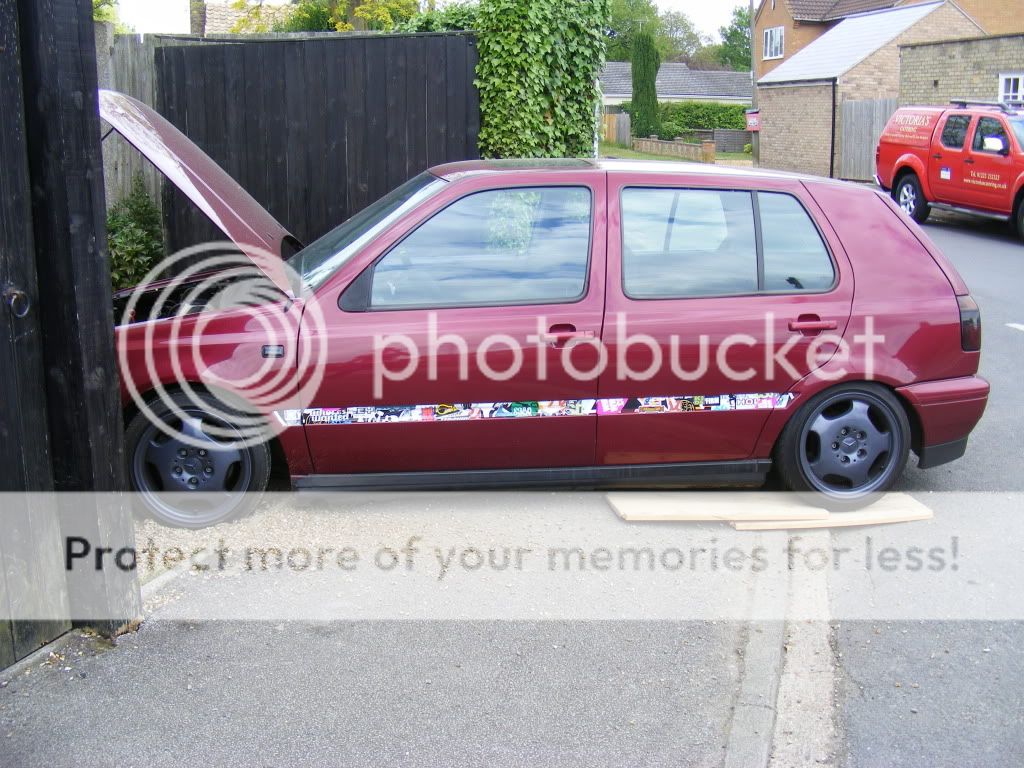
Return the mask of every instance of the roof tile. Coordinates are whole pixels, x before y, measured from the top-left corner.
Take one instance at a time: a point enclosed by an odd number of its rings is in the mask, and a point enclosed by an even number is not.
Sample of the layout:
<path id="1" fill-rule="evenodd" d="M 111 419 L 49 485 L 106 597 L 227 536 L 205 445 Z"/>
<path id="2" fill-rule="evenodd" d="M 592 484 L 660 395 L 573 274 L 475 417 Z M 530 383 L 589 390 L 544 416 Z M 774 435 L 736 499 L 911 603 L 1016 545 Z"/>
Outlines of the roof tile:
<path id="1" fill-rule="evenodd" d="M 656 84 L 658 98 L 708 97 L 751 98 L 753 93 L 750 72 L 715 71 L 693 70 L 683 63 L 664 63 L 659 69 Z M 627 62 L 607 62 L 600 76 L 602 91 L 606 96 L 632 98 L 631 64 Z"/>

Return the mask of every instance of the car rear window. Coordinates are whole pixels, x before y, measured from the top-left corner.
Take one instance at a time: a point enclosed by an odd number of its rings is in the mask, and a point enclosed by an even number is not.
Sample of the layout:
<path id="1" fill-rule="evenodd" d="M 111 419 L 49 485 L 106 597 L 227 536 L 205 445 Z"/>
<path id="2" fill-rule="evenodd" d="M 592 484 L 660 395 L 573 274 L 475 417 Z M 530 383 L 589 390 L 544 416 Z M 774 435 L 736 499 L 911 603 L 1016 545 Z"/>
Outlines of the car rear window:
<path id="1" fill-rule="evenodd" d="M 820 292 L 829 290 L 835 281 L 834 263 L 811 217 L 796 198 L 786 193 L 689 189 L 628 188 L 622 194 L 622 248 L 623 290 L 628 297 L 638 299 L 664 299 L 753 294 L 760 292 Z"/>
<path id="2" fill-rule="evenodd" d="M 751 192 L 710 190 L 631 188 L 624 190 L 622 197 L 623 259 L 623 285 L 626 295 L 632 298 L 680 298 L 756 292 L 757 288 L 757 256 Z"/>
<path id="3" fill-rule="evenodd" d="M 829 289 L 834 284 L 835 276 L 833 263 L 819 232 L 807 212 L 797 199 L 787 194 L 758 192 L 757 196 L 762 230 L 764 269 L 764 281 L 763 290 L 772 292 L 787 291 L 821 292 Z"/>
<path id="4" fill-rule="evenodd" d="M 961 149 L 965 143 L 968 129 L 971 119 L 970 115 L 952 115 L 947 118 L 941 137 L 941 142 L 945 147 L 953 149 Z"/>

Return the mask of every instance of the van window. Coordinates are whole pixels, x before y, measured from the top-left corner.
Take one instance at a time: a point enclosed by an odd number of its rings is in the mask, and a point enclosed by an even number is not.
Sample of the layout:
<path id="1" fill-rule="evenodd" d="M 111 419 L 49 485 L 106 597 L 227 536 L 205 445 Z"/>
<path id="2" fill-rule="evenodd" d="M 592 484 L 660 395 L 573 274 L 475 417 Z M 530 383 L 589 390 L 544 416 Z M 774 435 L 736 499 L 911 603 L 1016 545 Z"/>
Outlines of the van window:
<path id="1" fill-rule="evenodd" d="M 946 147 L 952 149 L 962 149 L 966 141 L 967 133 L 971 118 L 969 115 L 952 115 L 947 118 L 941 137 L 941 143 Z"/>
<path id="2" fill-rule="evenodd" d="M 752 200 L 750 192 L 713 190 L 629 188 L 622 193 L 623 289 L 628 297 L 640 299 L 686 298 L 692 297 L 752 293 L 757 292 L 757 261 Z"/>
<path id="3" fill-rule="evenodd" d="M 764 262 L 764 291 L 822 292 L 829 289 L 834 283 L 835 274 L 832 261 L 819 233 L 809 215 L 797 199 L 787 194 L 758 192 L 758 200 L 761 224 Z"/>
<path id="4" fill-rule="evenodd" d="M 1004 147 L 1010 147 L 1008 136 L 1002 124 L 998 119 L 989 117 L 982 117 L 979 121 L 974 137 L 973 146 L 973 151 L 984 151 L 984 139 L 989 138 L 1001 138 Z"/>

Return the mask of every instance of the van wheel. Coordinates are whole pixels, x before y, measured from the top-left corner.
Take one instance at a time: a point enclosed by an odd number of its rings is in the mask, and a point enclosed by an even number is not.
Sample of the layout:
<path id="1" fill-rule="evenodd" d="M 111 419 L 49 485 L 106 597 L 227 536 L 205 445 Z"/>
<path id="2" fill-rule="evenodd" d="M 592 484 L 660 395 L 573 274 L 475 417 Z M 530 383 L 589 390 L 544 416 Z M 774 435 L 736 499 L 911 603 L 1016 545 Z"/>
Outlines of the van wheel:
<path id="1" fill-rule="evenodd" d="M 254 509 L 269 481 L 271 458 L 268 444 L 246 445 L 243 433 L 224 416 L 224 406 L 211 400 L 210 409 L 203 408 L 202 397 L 189 398 L 178 392 L 166 398 L 172 402 L 157 401 L 149 404 L 154 417 L 171 431 L 169 435 L 144 413 L 137 413 L 124 432 L 128 476 L 138 509 L 165 526 L 196 529 L 214 525 L 248 514 Z"/>
<path id="2" fill-rule="evenodd" d="M 783 482 L 791 490 L 801 493 L 812 492 L 814 503 L 837 509 L 860 507 L 870 503 L 892 487 L 902 473 L 908 458 L 911 431 L 908 418 L 901 404 L 889 390 L 876 384 L 861 383 L 838 386 L 812 397 L 788 422 L 776 447 L 776 466 Z"/>
<path id="3" fill-rule="evenodd" d="M 904 212 L 918 223 L 925 223 L 930 213 L 931 207 L 924 195 L 917 176 L 913 172 L 909 172 L 900 178 L 892 193 L 893 198 Z"/>
<path id="4" fill-rule="evenodd" d="M 1024 199 L 1021 199 L 1017 204 L 1015 215 L 1012 220 L 1012 224 L 1015 226 L 1017 235 L 1024 241 Z"/>

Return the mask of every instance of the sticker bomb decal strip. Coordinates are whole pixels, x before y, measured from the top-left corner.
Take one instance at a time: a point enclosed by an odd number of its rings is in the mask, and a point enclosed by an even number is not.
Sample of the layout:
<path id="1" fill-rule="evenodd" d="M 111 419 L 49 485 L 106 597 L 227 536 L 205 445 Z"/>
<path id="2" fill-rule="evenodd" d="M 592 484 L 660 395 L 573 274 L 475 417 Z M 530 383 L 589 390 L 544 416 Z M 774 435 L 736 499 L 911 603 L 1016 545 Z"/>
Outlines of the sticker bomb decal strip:
<path id="1" fill-rule="evenodd" d="M 404 406 L 367 406 L 340 408 L 319 408 L 276 412 L 278 419 L 286 426 L 327 426 L 353 424 L 410 422 L 457 421 L 487 419 L 603 415 L 619 415 L 713 411 L 768 410 L 787 408 L 794 396 L 790 394 L 758 393 L 729 395 L 625 398 L 487 403 L 462 403 Z"/>

